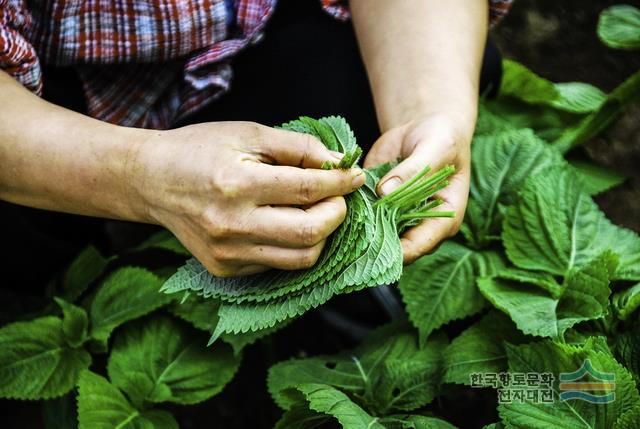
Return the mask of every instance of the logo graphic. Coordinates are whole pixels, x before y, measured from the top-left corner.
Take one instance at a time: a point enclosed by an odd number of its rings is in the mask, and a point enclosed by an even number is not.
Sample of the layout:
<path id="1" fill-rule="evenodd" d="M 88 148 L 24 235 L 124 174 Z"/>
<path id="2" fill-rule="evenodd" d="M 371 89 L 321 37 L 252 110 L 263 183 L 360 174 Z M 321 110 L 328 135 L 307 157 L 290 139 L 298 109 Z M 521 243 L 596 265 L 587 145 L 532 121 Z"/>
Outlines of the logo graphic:
<path id="1" fill-rule="evenodd" d="M 596 404 L 612 403 L 615 399 L 615 373 L 604 373 L 597 370 L 593 367 L 589 359 L 586 359 L 578 370 L 570 373 L 560 373 L 559 377 L 560 400 L 564 401 L 573 399 L 577 399 Z"/>

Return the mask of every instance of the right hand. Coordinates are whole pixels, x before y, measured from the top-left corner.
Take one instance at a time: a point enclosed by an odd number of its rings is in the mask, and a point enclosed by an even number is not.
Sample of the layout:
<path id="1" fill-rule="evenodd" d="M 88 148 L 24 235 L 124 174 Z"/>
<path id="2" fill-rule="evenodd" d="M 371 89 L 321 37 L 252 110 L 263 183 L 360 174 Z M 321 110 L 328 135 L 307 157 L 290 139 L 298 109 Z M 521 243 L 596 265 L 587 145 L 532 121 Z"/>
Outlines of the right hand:
<path id="1" fill-rule="evenodd" d="M 344 221 L 346 206 L 343 196 L 359 188 L 364 182 L 364 174 L 360 169 L 340 170 L 321 170 L 324 161 L 338 162 L 340 157 L 326 149 L 320 141 L 309 135 L 271 128 L 250 122 L 220 122 L 199 124 L 168 131 L 155 131 L 140 148 L 135 157 L 133 184 L 145 207 L 145 221 L 162 225 L 170 230 L 211 273 L 217 276 L 247 275 L 273 268 L 289 270 L 308 268 L 315 264 L 327 237 Z"/>

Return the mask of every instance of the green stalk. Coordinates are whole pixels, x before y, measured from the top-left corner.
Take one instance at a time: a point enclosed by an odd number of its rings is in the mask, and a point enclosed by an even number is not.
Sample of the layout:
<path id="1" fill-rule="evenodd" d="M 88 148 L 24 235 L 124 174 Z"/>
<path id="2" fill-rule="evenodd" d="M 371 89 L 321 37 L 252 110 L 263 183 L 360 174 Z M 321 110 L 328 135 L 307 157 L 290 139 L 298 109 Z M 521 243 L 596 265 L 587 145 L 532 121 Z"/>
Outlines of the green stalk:
<path id="1" fill-rule="evenodd" d="M 453 173 L 453 170 L 443 169 L 427 179 L 415 186 L 404 194 L 393 200 L 393 204 L 399 207 L 409 206 L 419 204 L 449 184 L 445 179 Z"/>
<path id="2" fill-rule="evenodd" d="M 404 214 L 399 216 L 398 220 L 402 221 L 405 220 L 422 219 L 426 218 L 443 217 L 447 217 L 451 218 L 455 217 L 455 211 L 429 211 L 427 212 L 413 212 Z"/>
<path id="3" fill-rule="evenodd" d="M 447 166 L 417 184 L 416 183 L 427 174 L 430 169 L 427 167 L 411 179 L 389 194 L 377 201 L 375 205 L 382 204 L 401 206 L 406 205 L 407 202 L 413 201 L 417 204 L 423 201 L 427 198 L 424 194 L 431 187 L 438 184 L 441 181 L 445 179 L 455 171 L 454 166 Z"/>
<path id="4" fill-rule="evenodd" d="M 431 170 L 430 166 L 426 166 L 425 168 L 406 182 L 402 184 L 397 188 L 389 194 L 376 201 L 376 205 L 385 203 L 389 201 L 394 199 L 397 195 L 401 194 L 407 189 L 411 187 L 418 181 L 424 177 Z"/>

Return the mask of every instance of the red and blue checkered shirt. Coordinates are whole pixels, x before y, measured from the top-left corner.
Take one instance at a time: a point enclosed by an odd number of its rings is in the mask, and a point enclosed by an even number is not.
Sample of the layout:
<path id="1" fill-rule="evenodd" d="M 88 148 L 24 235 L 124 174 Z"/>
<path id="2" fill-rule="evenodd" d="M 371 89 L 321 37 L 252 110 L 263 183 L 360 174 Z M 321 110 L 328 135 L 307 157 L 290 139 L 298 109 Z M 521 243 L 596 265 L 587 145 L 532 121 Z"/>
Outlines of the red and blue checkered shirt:
<path id="1" fill-rule="evenodd" d="M 229 90 L 232 73 L 230 60 L 243 48 L 259 40 L 262 31 L 278 0 L 154 0 L 132 1 L 94 0 L 31 0 L 27 4 L 26 0 L 0 0 L 0 67 L 37 95 L 42 91 L 41 64 L 76 67 L 82 81 L 89 114 L 96 118 L 120 125 L 163 129 L 215 99 Z M 349 13 L 342 0 L 320 0 L 325 11 L 340 20 L 348 19 Z M 512 0 L 489 0 L 491 21 L 495 23 L 505 14 Z"/>

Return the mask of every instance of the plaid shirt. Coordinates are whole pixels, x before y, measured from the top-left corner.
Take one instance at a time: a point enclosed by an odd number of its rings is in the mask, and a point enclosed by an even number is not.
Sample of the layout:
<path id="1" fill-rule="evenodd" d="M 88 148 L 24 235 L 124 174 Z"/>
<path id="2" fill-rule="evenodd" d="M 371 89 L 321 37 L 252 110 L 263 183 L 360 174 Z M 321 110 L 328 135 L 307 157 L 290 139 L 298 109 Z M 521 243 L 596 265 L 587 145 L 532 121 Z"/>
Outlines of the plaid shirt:
<path id="1" fill-rule="evenodd" d="M 42 90 L 41 64 L 76 67 L 82 81 L 89 113 L 93 117 L 120 125 L 162 129 L 200 108 L 229 90 L 232 73 L 230 61 L 240 50 L 260 40 L 262 30 L 273 12 L 277 0 L 161 0 L 127 1 L 99 0 L 31 0 L 28 8 L 25 0 L 0 0 L 0 67 L 38 95 Z M 325 11 L 339 20 L 348 20 L 349 14 L 342 0 L 320 0 Z M 512 0 L 489 0 L 491 22 L 495 23 L 506 13 Z"/>

